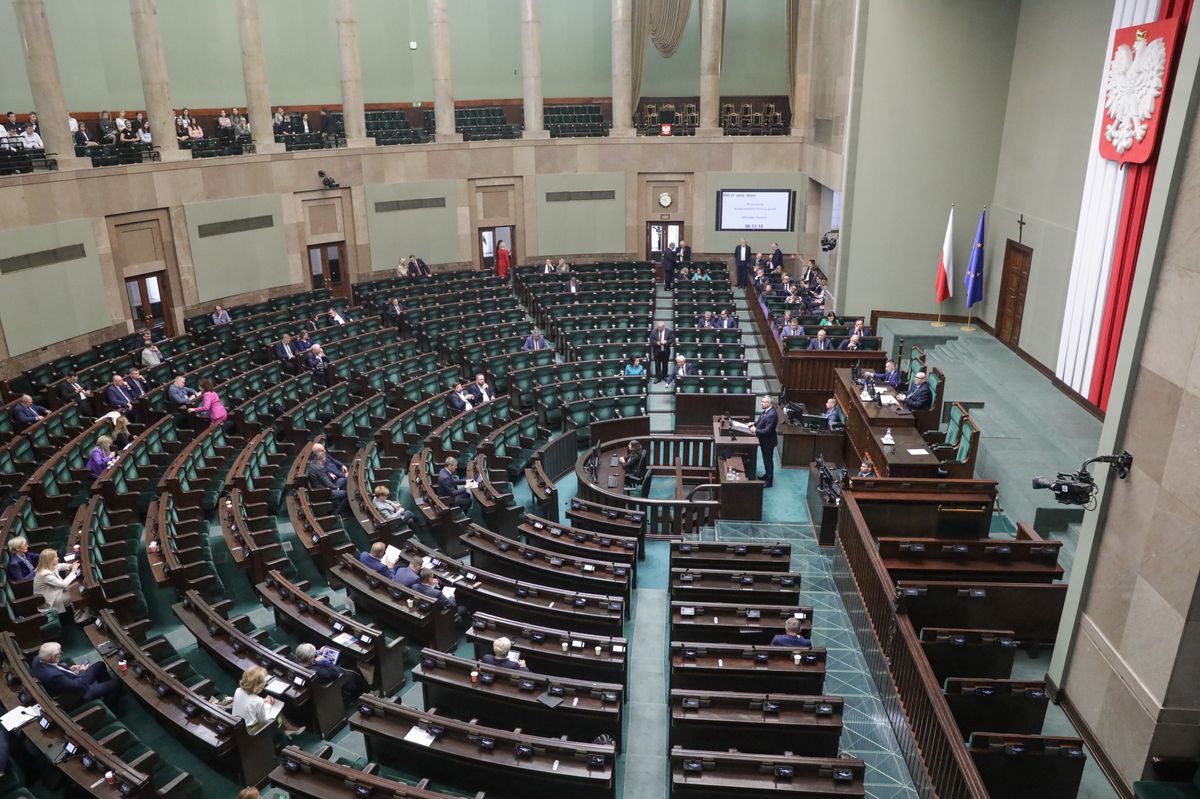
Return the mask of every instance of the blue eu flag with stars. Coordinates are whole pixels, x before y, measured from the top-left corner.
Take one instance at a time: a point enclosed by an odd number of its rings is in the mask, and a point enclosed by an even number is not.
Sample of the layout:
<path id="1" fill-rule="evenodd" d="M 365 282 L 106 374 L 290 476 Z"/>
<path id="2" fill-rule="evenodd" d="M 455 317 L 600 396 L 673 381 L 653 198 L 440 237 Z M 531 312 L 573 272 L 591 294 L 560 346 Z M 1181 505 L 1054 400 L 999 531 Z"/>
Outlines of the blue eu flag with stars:
<path id="1" fill-rule="evenodd" d="M 986 208 L 981 213 L 975 238 L 965 276 L 966 298 L 966 304 L 969 308 L 983 299 L 984 281 L 984 243 Z"/>

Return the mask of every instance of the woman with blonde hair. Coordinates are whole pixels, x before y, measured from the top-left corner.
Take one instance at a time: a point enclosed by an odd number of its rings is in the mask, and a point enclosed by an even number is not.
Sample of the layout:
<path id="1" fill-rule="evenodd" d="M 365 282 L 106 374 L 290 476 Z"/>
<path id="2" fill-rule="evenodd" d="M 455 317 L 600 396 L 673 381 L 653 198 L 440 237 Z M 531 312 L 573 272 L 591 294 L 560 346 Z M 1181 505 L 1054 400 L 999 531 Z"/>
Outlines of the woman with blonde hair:
<path id="1" fill-rule="evenodd" d="M 102 435 L 96 440 L 96 445 L 92 450 L 86 465 L 93 480 L 97 479 L 113 462 L 117 458 L 112 451 L 113 440 L 110 436 Z"/>
<path id="2" fill-rule="evenodd" d="M 112 435 L 113 447 L 117 450 L 122 450 L 130 444 L 132 440 L 132 435 L 128 427 L 128 419 L 123 415 L 117 415 L 113 422 L 113 430 Z"/>
<path id="3" fill-rule="evenodd" d="M 303 733 L 306 727 L 293 725 L 282 714 L 282 707 L 277 708 L 277 701 L 274 697 L 261 695 L 269 680 L 268 671 L 260 666 L 251 666 L 245 670 L 234 694 L 231 710 L 233 715 L 243 719 L 248 730 L 253 734 L 266 725 L 277 722 L 283 734 L 289 738 Z"/>
<path id="4" fill-rule="evenodd" d="M 66 611 L 69 586 L 78 575 L 79 561 L 67 565 L 60 563 L 58 554 L 54 549 L 46 548 L 40 553 L 33 581 L 33 593 L 41 597 L 43 601 L 43 610 L 47 609 L 62 613 Z M 66 578 L 60 573 L 66 570 Z"/>
<path id="5" fill-rule="evenodd" d="M 565 258 L 560 257 L 558 261 L 557 266 L 558 272 L 563 273 L 569 272 L 569 266 Z"/>
<path id="6" fill-rule="evenodd" d="M 7 544 L 8 558 L 6 571 L 10 581 L 16 582 L 30 580 L 35 576 L 38 560 L 36 556 L 29 552 L 28 541 L 24 536 L 17 536 L 10 539 Z"/>

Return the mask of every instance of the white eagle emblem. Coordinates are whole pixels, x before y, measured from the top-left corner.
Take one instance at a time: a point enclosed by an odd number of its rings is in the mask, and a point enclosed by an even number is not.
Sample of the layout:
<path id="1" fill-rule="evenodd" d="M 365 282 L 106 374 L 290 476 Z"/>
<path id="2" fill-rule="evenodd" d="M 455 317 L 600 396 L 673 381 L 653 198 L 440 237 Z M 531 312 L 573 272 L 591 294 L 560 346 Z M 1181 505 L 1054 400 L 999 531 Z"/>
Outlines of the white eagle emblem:
<path id="1" fill-rule="evenodd" d="M 1135 141 L 1141 142 L 1149 129 L 1145 122 L 1152 114 L 1156 99 L 1161 95 L 1167 54 L 1163 37 L 1147 42 L 1145 33 L 1138 30 L 1133 49 L 1123 43 L 1117 48 L 1109 65 L 1106 90 L 1105 107 L 1112 120 L 1105 128 L 1104 135 L 1119 155 L 1132 147 Z"/>

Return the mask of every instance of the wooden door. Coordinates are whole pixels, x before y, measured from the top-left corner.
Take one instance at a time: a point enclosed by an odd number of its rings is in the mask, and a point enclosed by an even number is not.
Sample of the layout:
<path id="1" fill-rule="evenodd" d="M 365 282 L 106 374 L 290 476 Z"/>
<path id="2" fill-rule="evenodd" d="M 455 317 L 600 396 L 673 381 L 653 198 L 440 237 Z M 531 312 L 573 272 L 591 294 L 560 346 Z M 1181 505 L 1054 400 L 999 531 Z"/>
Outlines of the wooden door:
<path id="1" fill-rule="evenodd" d="M 126 295 L 135 331 L 150 330 L 160 328 L 166 337 L 174 336 L 174 328 L 172 306 L 166 271 L 126 278 Z"/>
<path id="2" fill-rule="evenodd" d="M 997 338 L 1014 348 L 1019 344 L 1025 300 L 1032 260 L 1032 248 L 1007 239 L 1003 265 L 1003 273 L 995 331 Z"/>
<path id="3" fill-rule="evenodd" d="M 339 296 L 349 300 L 350 294 L 350 282 L 344 274 L 345 256 L 345 242 L 333 242 L 325 244 L 309 245 L 308 251 L 311 285 L 313 289 L 329 288 L 333 296 Z"/>

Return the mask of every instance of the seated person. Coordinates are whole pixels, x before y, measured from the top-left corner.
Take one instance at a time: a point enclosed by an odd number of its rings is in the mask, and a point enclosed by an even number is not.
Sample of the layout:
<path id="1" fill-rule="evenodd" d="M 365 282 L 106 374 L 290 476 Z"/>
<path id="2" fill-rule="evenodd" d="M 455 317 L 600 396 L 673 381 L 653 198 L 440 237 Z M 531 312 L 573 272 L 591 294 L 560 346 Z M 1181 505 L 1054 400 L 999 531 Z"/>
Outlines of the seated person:
<path id="1" fill-rule="evenodd" d="M 913 382 L 907 393 L 897 393 L 897 400 L 902 403 L 910 410 L 924 410 L 930 408 L 932 404 L 932 393 L 926 382 L 926 373 L 918 372 L 914 377 Z"/>
<path id="2" fill-rule="evenodd" d="M 394 325 L 399 326 L 403 319 L 406 309 L 401 303 L 398 298 L 392 298 L 385 308 L 385 314 L 387 319 Z"/>
<path id="3" fill-rule="evenodd" d="M 307 353 L 312 347 L 316 345 L 316 341 L 312 339 L 309 330 L 303 329 L 299 334 L 292 342 L 296 352 L 301 353 Z"/>
<path id="4" fill-rule="evenodd" d="M 572 275 L 564 289 L 564 293 L 569 294 L 580 294 L 583 290 L 582 286 L 579 282 L 578 278 Z"/>
<path id="5" fill-rule="evenodd" d="M 729 309 L 722 309 L 714 327 L 721 329 L 730 329 L 738 327 L 738 322 L 736 318 L 730 314 Z"/>
<path id="6" fill-rule="evenodd" d="M 56 642 L 46 642 L 41 645 L 31 664 L 30 672 L 52 696 L 74 698 L 79 704 L 96 699 L 107 699 L 116 700 L 120 695 L 122 688 L 121 683 L 112 676 L 103 662 L 99 661 L 91 664 L 69 665 L 62 659 L 62 645 Z"/>
<path id="7" fill-rule="evenodd" d="M 86 466 L 92 479 L 96 479 L 115 461 L 116 457 L 112 450 L 113 446 L 113 439 L 105 434 L 97 438 L 96 445 L 91 451 Z"/>
<path id="8" fill-rule="evenodd" d="M 484 655 L 480 660 L 483 664 L 521 671 L 529 671 L 523 659 L 517 660 L 510 658 L 511 640 L 506 637 L 499 637 L 493 643 L 493 653 Z"/>
<path id="9" fill-rule="evenodd" d="M 77 373 L 69 373 L 59 387 L 59 396 L 62 403 L 74 402 L 81 414 L 90 417 L 96 416 L 93 400 L 93 392 L 82 385 L 79 381 Z"/>
<path id="10" fill-rule="evenodd" d="M 431 598 L 436 599 L 436 607 L 440 610 L 458 607 L 455 599 L 445 595 L 440 587 L 439 582 L 432 569 L 422 568 L 419 573 L 419 581 L 411 586 L 412 589 Z"/>
<path id="11" fill-rule="evenodd" d="M 832 312 L 827 312 L 821 319 L 819 324 L 822 326 L 832 326 L 836 324 L 836 315 Z"/>
<path id="12" fill-rule="evenodd" d="M 481 373 L 476 375 L 475 382 L 470 386 L 469 390 L 472 396 L 474 405 L 477 406 L 495 399 L 496 395 L 494 391 L 487 382 L 484 374 Z"/>
<path id="13" fill-rule="evenodd" d="M 833 430 L 841 425 L 838 410 L 837 401 L 833 397 L 826 400 L 825 411 L 825 416 L 829 430 Z"/>
<path id="14" fill-rule="evenodd" d="M 327 684 L 344 677 L 341 687 L 343 701 L 348 704 L 370 690 L 370 685 L 366 679 L 358 670 L 342 667 L 318 652 L 317 648 L 312 643 L 302 643 L 295 648 L 295 659 L 298 664 L 315 672 L 317 679 Z"/>
<path id="15" fill-rule="evenodd" d="M 824 329 L 819 329 L 816 337 L 810 340 L 808 347 L 809 350 L 816 350 L 820 351 L 833 350 L 832 341 L 828 338 Z"/>
<path id="16" fill-rule="evenodd" d="M 850 330 L 851 335 L 866 336 L 868 337 L 873 335 L 871 329 L 867 326 L 865 326 L 862 319 L 855 320 L 854 327 Z"/>
<path id="17" fill-rule="evenodd" d="M 785 632 L 781 635 L 774 635 L 769 646 L 800 647 L 811 647 L 813 642 L 809 639 L 804 637 L 800 634 L 801 627 L 799 619 L 792 617 L 785 620 Z"/>
<path id="18" fill-rule="evenodd" d="M 624 368 L 623 373 L 626 376 L 643 376 L 647 373 L 645 367 L 642 363 L 642 358 L 639 356 L 632 356 Z"/>
<path id="19" fill-rule="evenodd" d="M 235 691 L 230 713 L 244 721 L 246 728 L 253 734 L 266 725 L 278 724 L 282 734 L 290 738 L 305 732 L 305 727 L 292 724 L 281 712 L 272 719 L 268 707 L 279 701 L 269 695 L 265 697 L 261 695 L 269 681 L 269 674 L 266 669 L 260 666 L 251 666 L 244 671 L 238 687 Z"/>
<path id="20" fill-rule="evenodd" d="M 322 444 L 318 443 L 312 445 L 312 454 L 308 463 L 306 471 L 309 487 L 314 488 L 324 488 L 330 491 L 334 501 L 334 513 L 338 512 L 346 497 L 346 477 L 349 471 L 344 465 L 327 453 L 326 447 Z"/>
<path id="21" fill-rule="evenodd" d="M 472 497 L 465 482 L 455 475 L 459 464 L 455 457 L 446 457 L 443 467 L 438 473 L 436 487 L 437 494 L 451 505 L 455 505 L 465 511 L 470 509 L 472 502 Z"/>
<path id="22" fill-rule="evenodd" d="M 378 541 L 372 544 L 369 551 L 359 553 L 359 561 L 381 575 L 389 579 L 394 579 L 395 575 L 395 568 L 387 565 L 383 559 L 386 554 L 387 544 L 381 541 Z"/>
<path id="23" fill-rule="evenodd" d="M 624 468 L 624 477 L 626 485 L 640 485 L 645 475 L 646 468 L 645 453 L 640 442 L 634 440 L 629 442 L 626 455 L 619 458 L 619 462 Z"/>
<path id="24" fill-rule="evenodd" d="M 781 329 L 781 336 L 803 336 L 807 334 L 804 328 L 796 322 L 788 318 Z"/>
<path id="25" fill-rule="evenodd" d="M 695 364 L 687 362 L 685 356 L 681 355 L 677 355 L 674 363 L 668 375 L 667 384 L 671 386 L 679 375 L 697 375 L 697 370 Z"/>
<path id="26" fill-rule="evenodd" d="M 221 305 L 216 305 L 211 315 L 212 325 L 218 325 L 227 324 L 231 322 L 230 316 L 227 310 L 223 309 Z"/>
<path id="27" fill-rule="evenodd" d="M 712 278 L 705 270 L 703 266 L 697 268 L 691 279 L 695 282 L 698 281 L 711 282 Z"/>
<path id="28" fill-rule="evenodd" d="M 855 476 L 861 478 L 873 478 L 878 476 L 872 462 L 868 459 L 863 459 L 858 472 Z"/>
<path id="29" fill-rule="evenodd" d="M 124 377 L 119 374 L 115 374 L 110 385 L 105 389 L 105 402 L 112 408 L 124 414 L 132 411 L 134 396 Z"/>
<path id="30" fill-rule="evenodd" d="M 11 414 L 11 418 L 18 429 L 27 427 L 44 418 L 49 412 L 45 407 L 34 404 L 31 395 L 25 394 L 20 397 Z"/>
<path id="31" fill-rule="evenodd" d="M 710 310 L 704 312 L 703 316 L 697 320 L 697 328 L 714 328 L 717 326 L 712 311 Z"/>
<path id="32" fill-rule="evenodd" d="M 110 415 L 109 417 L 113 425 L 112 438 L 114 451 L 120 451 L 125 449 L 132 441 L 133 437 L 128 427 L 129 423 L 128 419 L 124 416 L 119 414 L 114 417 Z"/>
<path id="33" fill-rule="evenodd" d="M 377 485 L 373 490 L 373 497 L 372 502 L 373 506 L 380 514 L 385 522 L 396 520 L 406 524 L 411 521 L 413 517 L 412 513 L 408 511 L 399 503 L 389 499 L 390 492 L 387 486 Z"/>
<path id="34" fill-rule="evenodd" d="M 868 370 L 864 370 L 862 374 L 865 377 L 880 379 L 889 385 L 895 390 L 899 390 L 900 380 L 900 373 L 893 361 L 890 360 L 885 363 L 885 370 L 882 372 L 876 372 Z"/>
<path id="35" fill-rule="evenodd" d="M 554 263 L 552 258 L 547 258 L 543 267 L 543 274 L 552 274 L 557 271 Z"/>
<path id="36" fill-rule="evenodd" d="M 177 410 L 186 410 L 188 406 L 193 404 L 198 400 L 199 396 L 198 392 L 186 385 L 185 377 L 181 375 L 175 377 L 171 385 L 168 389 L 168 398 Z"/>
<path id="37" fill-rule="evenodd" d="M 450 407 L 454 414 L 462 413 L 473 408 L 475 403 L 473 394 L 465 389 L 464 385 L 461 381 L 456 383 L 452 392 L 449 396 L 448 400 Z"/>
<path id="38" fill-rule="evenodd" d="M 845 351 L 856 351 L 861 348 L 860 341 L 860 336 L 856 334 L 850 336 L 844 341 L 842 343 L 839 349 Z"/>
<path id="39" fill-rule="evenodd" d="M 319 386 L 328 387 L 329 383 L 328 376 L 329 360 L 325 355 L 322 347 L 318 344 L 314 344 L 305 354 L 305 362 L 307 367 L 313 372 L 315 381 Z"/>
<path id="40" fill-rule="evenodd" d="M 6 570 L 10 582 L 20 582 L 33 579 L 36 572 L 38 557 L 29 551 L 28 540 L 22 536 L 17 536 L 10 539 L 7 544 L 8 558 Z"/>
<path id="41" fill-rule="evenodd" d="M 275 345 L 274 350 L 275 358 L 282 363 L 284 371 L 296 376 L 299 371 L 298 367 L 294 360 L 294 357 L 297 351 L 292 342 L 292 337 L 288 334 L 284 334 L 280 342 Z"/>
<path id="42" fill-rule="evenodd" d="M 139 367 L 131 367 L 126 377 L 126 384 L 134 399 L 139 399 L 147 393 L 148 388 L 146 380 L 141 375 Z"/>
<path id="43" fill-rule="evenodd" d="M 405 566 L 396 568 L 393 579 L 397 582 L 406 587 L 411 587 L 419 581 L 423 562 L 419 557 L 412 557 Z"/>
<path id="44" fill-rule="evenodd" d="M 551 348 L 548 342 L 537 329 L 533 329 L 530 335 L 525 338 L 522 349 L 526 351 L 543 350 Z"/>
<path id="45" fill-rule="evenodd" d="M 340 326 L 345 325 L 349 320 L 349 316 L 333 308 L 330 308 L 327 315 L 330 324 Z"/>

